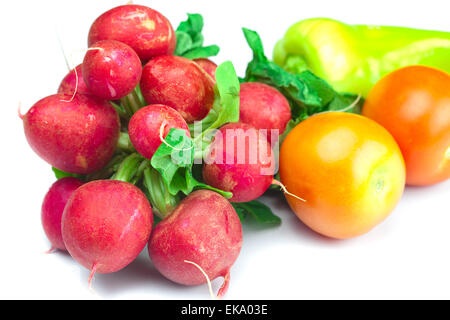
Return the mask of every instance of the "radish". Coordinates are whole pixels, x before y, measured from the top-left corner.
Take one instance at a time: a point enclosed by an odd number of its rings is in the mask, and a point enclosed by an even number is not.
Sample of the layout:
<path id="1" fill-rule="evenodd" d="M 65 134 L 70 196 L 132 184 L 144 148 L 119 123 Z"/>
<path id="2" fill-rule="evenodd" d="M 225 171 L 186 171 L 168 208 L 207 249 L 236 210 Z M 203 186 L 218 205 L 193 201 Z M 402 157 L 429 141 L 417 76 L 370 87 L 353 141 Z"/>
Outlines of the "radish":
<path id="1" fill-rule="evenodd" d="M 74 192 L 67 204 L 62 217 L 62 235 L 67 249 L 71 256 L 83 266 L 91 270 L 90 281 L 95 273 L 112 273 L 120 270 L 132 262 L 144 248 L 149 239 L 153 223 L 153 215 L 149 202 L 142 191 L 130 183 L 112 180 L 97 180 L 83 185 Z"/>
<path id="2" fill-rule="evenodd" d="M 151 105 L 140 109 L 134 114 L 129 123 L 129 134 L 131 142 L 138 152 L 147 159 L 151 159 L 153 155 L 161 144 L 163 139 L 164 139 L 172 128 L 184 129 L 188 137 L 190 137 L 189 127 L 181 115 L 173 109 L 164 105 Z"/>
<path id="3" fill-rule="evenodd" d="M 85 94 L 89 94 L 91 93 L 89 89 L 83 79 L 82 70 L 82 65 L 80 64 L 69 72 L 62 81 L 58 89 L 58 93 L 63 94 L 73 95 L 76 93 Z"/>
<path id="4" fill-rule="evenodd" d="M 213 80 L 215 81 L 215 73 L 217 68 L 217 64 L 216 64 L 210 60 L 205 58 L 201 58 L 197 59 L 192 60 L 197 63 L 206 73 L 210 75 Z"/>
<path id="5" fill-rule="evenodd" d="M 246 202 L 254 200 L 262 195 L 270 186 L 273 182 L 275 170 L 275 162 L 271 147 L 265 136 L 253 127 L 243 123 L 231 123 L 224 126 L 218 130 L 211 145 L 203 166 L 202 174 L 204 180 L 207 184 L 224 191 L 233 192 L 233 197 L 229 200 L 232 202 Z"/>
<path id="6" fill-rule="evenodd" d="M 66 250 L 64 242 L 62 238 L 61 229 L 61 222 L 63 211 L 67 202 L 74 191 L 80 187 L 83 183 L 81 180 L 71 177 L 67 177 L 58 180 L 53 184 L 47 193 L 42 204 L 41 217 L 43 227 L 48 239 L 51 243 L 51 247 L 50 251 L 57 249 L 65 251 Z"/>
<path id="7" fill-rule="evenodd" d="M 209 112 L 212 107 L 214 100 L 214 84 L 212 79 L 194 62 L 186 58 L 174 56 L 162 56 L 153 59 L 148 62 L 143 70 L 141 82 L 141 88 L 143 96 L 148 104 L 164 104 L 177 110 L 188 123 L 203 119 Z"/>
<path id="8" fill-rule="evenodd" d="M 173 53 L 176 46 L 176 37 L 172 26 L 168 20 L 160 13 L 148 7 L 139 5 L 134 5 L 129 4 L 114 8 L 104 13 L 96 19 L 90 29 L 88 39 L 88 45 L 91 46 L 95 43 L 102 40 L 116 40 L 125 43 L 135 50 L 142 61 L 147 61 L 154 57 Z"/>
<path id="9" fill-rule="evenodd" d="M 272 141 L 272 130 L 277 130 L 279 136 L 285 131 L 287 124 L 291 119 L 291 111 L 289 103 L 287 100 L 279 91 L 272 87 L 263 83 L 253 82 L 246 83 L 242 83 L 240 87 L 240 121 L 247 124 L 251 125 L 257 129 L 267 129 L 267 139 L 273 144 L 278 141 L 277 137 L 274 137 L 275 141 Z"/>
<path id="10" fill-rule="evenodd" d="M 31 147 L 40 157 L 53 166 L 62 171 L 78 174 L 87 174 L 98 170 L 105 166 L 113 154 L 118 140 L 120 127 L 119 118 L 115 109 L 107 102 L 93 96 L 78 94 L 74 96 L 57 94 L 45 98 L 39 101 L 22 117 L 26 137 Z"/>
<path id="11" fill-rule="evenodd" d="M 84 58 L 82 66 L 82 72 L 84 80 L 90 91 L 97 96 L 107 100 L 117 100 L 131 93 L 139 83 L 142 72 L 142 67 L 140 59 L 133 49 L 127 45 L 117 41 L 112 40 L 98 41 L 90 47 Z"/>
<path id="12" fill-rule="evenodd" d="M 206 282 L 204 275 L 195 266 L 188 262 L 192 262 L 199 266 L 210 279 L 224 277 L 224 283 L 219 291 L 218 296 L 225 294 L 230 280 L 230 269 L 236 260 L 242 247 L 242 228 L 239 218 L 231 204 L 224 198 L 215 192 L 207 190 L 199 190 L 188 195 L 177 207 L 170 216 L 159 223 L 155 228 L 149 242 L 148 249 L 151 260 L 158 271 L 164 276 L 170 280 L 183 285 L 199 285 Z"/>

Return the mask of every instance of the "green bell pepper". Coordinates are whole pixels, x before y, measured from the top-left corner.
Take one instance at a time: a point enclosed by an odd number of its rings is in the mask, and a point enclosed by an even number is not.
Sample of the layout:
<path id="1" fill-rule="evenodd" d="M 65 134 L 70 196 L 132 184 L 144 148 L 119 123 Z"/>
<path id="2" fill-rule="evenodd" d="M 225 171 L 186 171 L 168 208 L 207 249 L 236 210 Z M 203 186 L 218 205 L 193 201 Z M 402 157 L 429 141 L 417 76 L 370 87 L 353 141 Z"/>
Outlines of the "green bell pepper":
<path id="1" fill-rule="evenodd" d="M 301 21 L 290 27 L 282 40 L 277 43 L 274 50 L 274 62 L 290 72 L 299 73 L 308 69 L 330 83 L 338 91 L 359 94 L 365 97 L 376 82 L 384 75 L 399 68 L 410 65 L 422 65 L 434 67 L 450 73 L 450 32 L 432 31 L 398 27 L 359 25 L 348 25 L 335 20 L 324 18 L 315 18 Z"/>

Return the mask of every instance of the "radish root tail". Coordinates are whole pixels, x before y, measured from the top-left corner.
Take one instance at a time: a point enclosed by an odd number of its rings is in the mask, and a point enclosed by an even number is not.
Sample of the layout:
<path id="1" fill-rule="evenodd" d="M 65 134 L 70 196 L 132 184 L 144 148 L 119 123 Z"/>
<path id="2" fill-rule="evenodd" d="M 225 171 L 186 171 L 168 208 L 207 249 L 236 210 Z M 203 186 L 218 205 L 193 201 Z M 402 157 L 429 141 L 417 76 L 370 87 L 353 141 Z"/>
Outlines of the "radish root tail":
<path id="1" fill-rule="evenodd" d="M 18 115 L 21 120 L 23 120 L 24 116 L 25 115 L 21 113 L 21 102 L 19 102 L 18 109 Z"/>
<path id="2" fill-rule="evenodd" d="M 44 252 L 44 254 L 52 254 L 56 252 L 58 250 L 56 248 L 52 247 L 50 249 Z"/>
<path id="3" fill-rule="evenodd" d="M 78 85 L 79 77 L 75 66 L 74 68 L 70 70 L 74 70 L 75 74 L 76 81 L 75 86 L 74 92 L 70 100 L 62 100 L 60 101 L 68 103 L 72 102 L 76 95 L 78 90 Z M 91 47 L 86 50 L 86 52 L 90 51 L 94 51 L 98 50 L 99 51 L 103 51 L 104 49 L 100 47 Z M 70 53 L 70 57 L 72 57 L 72 54 L 77 51 L 75 51 Z"/>
<path id="4" fill-rule="evenodd" d="M 306 200 L 294 194 L 290 193 L 284 185 L 279 181 L 275 179 L 272 182 L 272 184 L 276 185 L 280 187 L 282 187 L 281 188 L 285 194 L 295 198 L 303 202 L 306 202 Z"/>
<path id="5" fill-rule="evenodd" d="M 215 300 L 216 298 L 214 295 L 212 288 L 211 282 L 208 276 L 204 270 L 197 264 L 191 261 L 185 260 L 183 261 L 186 263 L 191 264 L 193 265 L 200 270 L 206 279 L 209 291 L 210 296 L 212 300 Z"/>
<path id="6" fill-rule="evenodd" d="M 217 296 L 218 298 L 222 298 L 226 293 L 229 287 L 230 281 L 230 271 L 227 271 L 227 272 L 224 277 L 224 281 L 221 287 L 218 292 Z"/>
<path id="7" fill-rule="evenodd" d="M 75 76 L 76 80 L 74 92 L 70 100 L 63 100 L 61 101 L 66 102 L 68 103 L 72 102 L 76 95 L 78 90 L 78 83 L 79 79 L 78 74 L 76 68 L 76 67 L 73 69 L 75 73 Z"/>
<path id="8" fill-rule="evenodd" d="M 92 285 L 93 279 L 97 269 L 97 265 L 95 262 L 92 267 L 91 272 L 88 279 L 88 286 L 89 290 L 92 294 L 97 295 L 97 294 L 93 288 L 92 289 Z"/>
<path id="9" fill-rule="evenodd" d="M 58 42 L 62 53 L 68 70 L 70 71 L 71 69 L 70 64 L 65 51 L 64 47 L 62 43 L 61 38 L 59 34 L 58 28 L 59 27 L 55 26 L 55 31 Z"/>
<path id="10" fill-rule="evenodd" d="M 94 51 L 96 50 L 100 51 L 104 51 L 104 48 L 98 47 L 91 47 L 87 49 L 86 52 L 90 51 Z"/>

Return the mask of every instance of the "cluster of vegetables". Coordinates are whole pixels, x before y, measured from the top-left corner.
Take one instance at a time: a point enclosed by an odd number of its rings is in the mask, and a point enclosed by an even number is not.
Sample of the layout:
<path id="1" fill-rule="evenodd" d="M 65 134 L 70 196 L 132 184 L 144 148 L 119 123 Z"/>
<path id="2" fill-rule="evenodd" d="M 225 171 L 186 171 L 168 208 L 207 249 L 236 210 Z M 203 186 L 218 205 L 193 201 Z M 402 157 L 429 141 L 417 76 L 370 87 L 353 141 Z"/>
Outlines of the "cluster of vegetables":
<path id="1" fill-rule="evenodd" d="M 277 90 L 263 84 L 249 88 L 240 110 L 240 83 L 231 61 L 218 66 L 207 58 L 220 52 L 216 45 L 203 46 L 203 17 L 193 13 L 175 30 L 165 17 L 151 8 L 131 4 L 114 8 L 101 15 L 90 28 L 87 50 L 83 62 L 68 73 L 59 86 L 58 93 L 37 101 L 22 118 L 26 137 L 33 150 L 52 166 L 58 180 L 50 188 L 42 206 L 42 222 L 53 249 L 67 250 L 76 261 L 91 271 L 90 283 L 94 274 L 116 272 L 131 263 L 148 243 L 148 252 L 155 267 L 168 279 L 184 285 L 196 285 L 218 277 L 226 279 L 218 294 L 223 295 L 228 287 L 230 269 L 239 254 L 242 244 L 241 220 L 251 213 L 262 223 L 281 223 L 269 208 L 256 200 L 270 187 L 274 178 L 274 157 L 266 135 L 261 134 L 249 123 L 239 121 L 240 111 L 250 119 L 255 107 L 252 103 L 260 95 L 276 100 L 274 108 L 280 108 L 283 117 L 273 124 L 283 130 L 290 118 L 289 104 Z M 226 141 L 237 137 L 225 135 L 223 140 L 217 135 L 228 130 L 253 131 L 257 138 L 256 144 L 248 142 L 241 147 L 246 155 L 265 154 L 253 163 L 228 163 L 215 158 L 232 156 Z"/>
<path id="2" fill-rule="evenodd" d="M 198 285 L 219 277 L 225 278 L 217 296 L 225 295 L 230 279 L 230 269 L 240 253 L 243 239 L 241 223 L 249 214 L 260 223 L 278 224 L 282 221 L 266 206 L 257 199 L 270 188 L 283 190 L 292 209 L 303 222 L 321 234 L 336 238 L 349 238 L 368 232 L 391 212 L 402 195 L 405 183 L 423 185 L 442 181 L 450 177 L 450 75 L 428 67 L 407 67 L 391 73 L 378 82 L 364 101 L 365 92 L 339 93 L 304 61 L 314 61 L 313 67 L 319 64 L 318 59 L 307 59 L 305 52 L 312 53 L 312 47 L 302 51 L 291 41 L 285 39 L 277 45 L 275 63 L 265 56 L 261 39 L 256 32 L 243 28 L 244 35 L 254 55 L 243 78 L 238 78 L 231 62 L 226 62 L 218 66 L 207 58 L 219 54 L 217 45 L 204 46 L 202 16 L 193 13 L 174 30 L 169 21 L 157 11 L 144 6 L 129 4 L 106 11 L 91 26 L 85 59 L 63 79 L 57 93 L 39 101 L 22 117 L 26 137 L 33 150 L 52 166 L 57 179 L 45 197 L 42 207 L 42 224 L 53 249 L 67 250 L 76 261 L 91 271 L 90 283 L 94 274 L 116 272 L 131 263 L 147 245 L 152 263 L 163 276 L 182 285 Z M 277 176 L 276 149 L 282 143 Z M 317 32 L 309 25 L 308 32 Z"/>
<path id="3" fill-rule="evenodd" d="M 322 77 L 338 89 L 361 94 L 365 100 L 359 113 L 363 115 L 335 113 L 323 113 L 307 118 L 311 113 L 294 118 L 292 122 L 295 127 L 288 135 L 282 146 L 280 156 L 280 179 L 292 193 L 302 196 L 307 201 L 303 202 L 291 197 L 286 197 L 292 209 L 303 222 L 314 230 L 326 236 L 341 239 L 355 237 L 366 233 L 381 222 L 392 212 L 402 195 L 405 184 L 413 186 L 425 186 L 445 181 L 450 178 L 450 73 L 450 33 L 397 27 L 349 25 L 331 19 L 315 18 L 301 21 L 293 25 L 275 47 L 273 60 L 285 69 L 299 75 L 311 71 Z"/>

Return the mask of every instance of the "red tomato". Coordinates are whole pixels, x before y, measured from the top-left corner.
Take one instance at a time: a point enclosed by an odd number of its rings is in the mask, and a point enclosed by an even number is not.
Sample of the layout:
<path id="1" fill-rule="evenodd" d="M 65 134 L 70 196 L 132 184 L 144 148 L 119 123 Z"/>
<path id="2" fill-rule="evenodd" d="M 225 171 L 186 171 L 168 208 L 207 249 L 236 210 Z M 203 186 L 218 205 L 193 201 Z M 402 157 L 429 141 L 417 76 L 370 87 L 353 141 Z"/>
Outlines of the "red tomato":
<path id="1" fill-rule="evenodd" d="M 410 66 L 394 71 L 383 78 L 373 87 L 366 100 L 363 110 L 364 115 L 376 121 L 387 129 L 393 136 L 399 145 L 405 160 L 407 172 L 406 182 L 410 185 L 428 185 L 438 183 L 450 178 L 450 75 L 442 71 L 424 66 Z"/>

